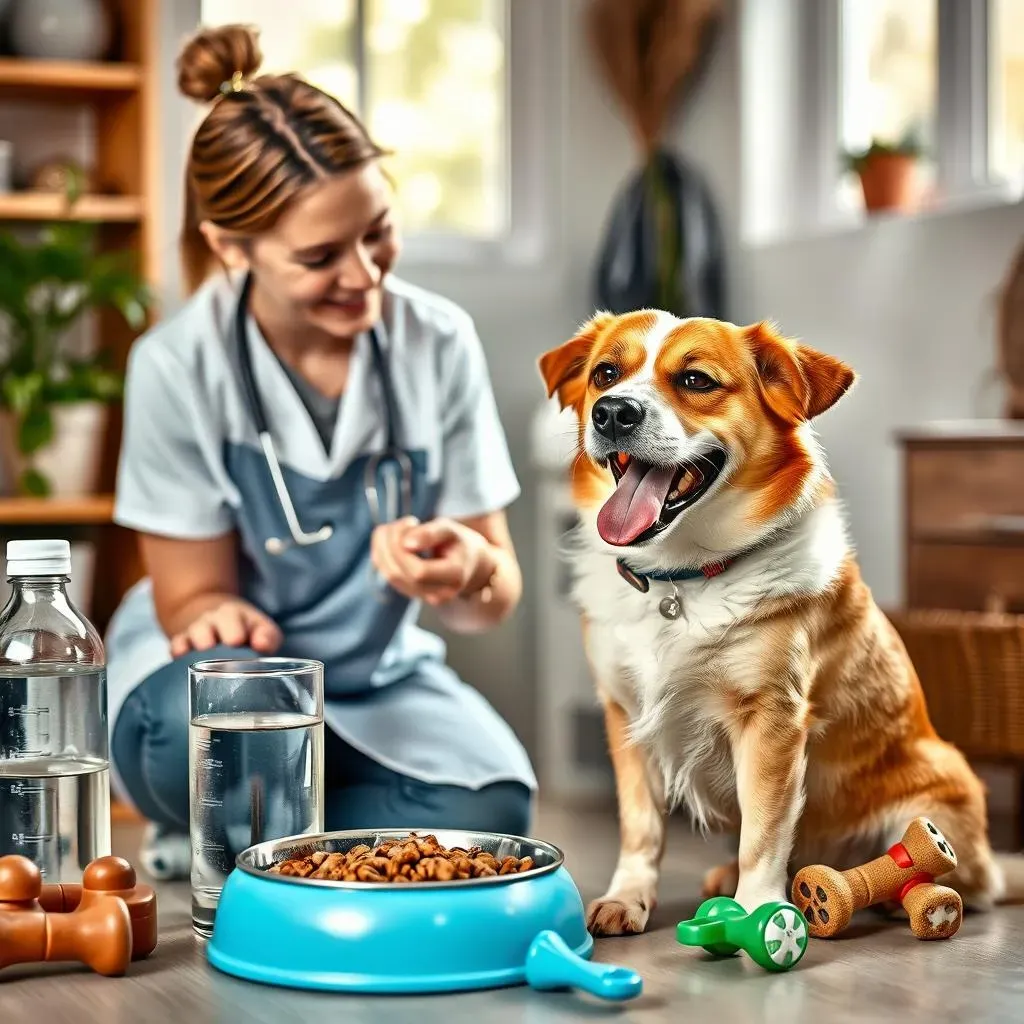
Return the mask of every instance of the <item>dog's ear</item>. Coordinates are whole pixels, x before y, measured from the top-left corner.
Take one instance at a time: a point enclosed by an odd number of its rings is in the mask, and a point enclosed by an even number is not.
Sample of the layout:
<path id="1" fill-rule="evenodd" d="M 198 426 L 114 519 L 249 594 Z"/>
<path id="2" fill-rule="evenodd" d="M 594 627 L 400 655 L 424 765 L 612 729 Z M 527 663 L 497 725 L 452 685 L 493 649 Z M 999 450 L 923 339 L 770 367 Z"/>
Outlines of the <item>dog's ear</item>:
<path id="1" fill-rule="evenodd" d="M 612 314 L 600 312 L 581 326 L 573 338 L 540 357 L 539 367 L 549 398 L 557 393 L 561 409 L 580 404 L 586 391 L 585 368 L 593 347 L 603 329 L 616 318 Z"/>
<path id="2" fill-rule="evenodd" d="M 771 324 L 762 322 L 747 328 L 748 339 L 753 352 L 762 394 L 769 409 L 790 426 L 814 418 L 833 406 L 857 380 L 854 371 L 840 360 L 785 338 Z"/>

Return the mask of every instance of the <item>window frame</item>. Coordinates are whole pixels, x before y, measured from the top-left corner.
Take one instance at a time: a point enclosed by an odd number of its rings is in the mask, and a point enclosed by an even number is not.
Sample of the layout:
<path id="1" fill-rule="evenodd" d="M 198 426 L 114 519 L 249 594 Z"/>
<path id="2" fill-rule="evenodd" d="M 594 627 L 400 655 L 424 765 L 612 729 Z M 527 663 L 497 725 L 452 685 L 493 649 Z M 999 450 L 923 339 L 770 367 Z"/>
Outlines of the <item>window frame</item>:
<path id="1" fill-rule="evenodd" d="M 769 0 L 773 15 L 787 18 L 795 36 L 788 57 L 795 62 L 795 88 L 768 98 L 769 116 L 785 126 L 791 152 L 774 154 L 774 178 L 789 178 L 791 195 L 775 194 L 774 200 L 783 212 L 781 218 L 750 209 L 746 210 L 744 234 L 753 245 L 795 235 L 864 225 L 868 219 L 862 211 L 845 211 L 840 204 L 843 91 L 842 18 L 843 0 Z M 942 194 L 935 205 L 917 213 L 892 215 L 907 218 L 969 207 L 1016 202 L 1022 197 L 1022 181 L 997 179 L 989 171 L 990 40 L 990 0 L 937 0 L 937 80 L 935 146 L 936 182 Z M 744 25 L 744 44 L 752 54 L 758 29 L 751 22 Z M 749 148 L 744 163 L 745 174 L 763 174 L 753 163 L 757 155 Z M 745 0 L 745 21 L 753 17 L 756 0 Z M 748 84 L 744 95 L 747 103 L 756 95 Z M 752 227 L 747 222 L 764 221 L 764 225 Z M 756 112 L 748 109 L 744 117 L 753 118 Z M 757 190 L 744 186 L 750 196 Z"/>
<path id="2" fill-rule="evenodd" d="M 552 231 L 556 198 L 553 192 L 554 175 L 548 172 L 552 115 L 559 110 L 559 80 L 548 71 L 557 65 L 553 50 L 561 36 L 560 5 L 544 0 L 504 0 L 506 22 L 505 87 L 506 91 L 505 172 L 507 213 L 507 230 L 491 238 L 479 238 L 461 233 L 408 231 L 403 234 L 402 265 L 424 267 L 534 266 L 541 262 L 557 244 Z M 355 66 L 360 117 L 365 115 L 367 95 L 366 0 L 354 0 Z M 197 15 L 201 13 L 201 0 L 187 0 L 180 15 L 182 26 L 188 22 L 186 12 L 191 5 Z M 193 31 L 200 20 L 198 16 L 185 31 Z"/>
<path id="3" fill-rule="evenodd" d="M 419 231 L 404 233 L 402 261 L 406 266 L 534 264 L 542 260 L 552 242 L 547 229 L 553 204 L 543 167 L 547 137 L 549 104 L 545 103 L 546 83 L 529 55 L 543 53 L 554 34 L 552 20 L 553 5 L 543 0 L 505 0 L 506 23 L 505 82 L 506 96 L 505 173 L 508 215 L 506 231 L 492 238 L 479 238 L 460 233 Z M 365 48 L 366 0 L 355 0 L 355 64 L 360 115 L 365 115 L 367 96 L 366 54 Z"/>

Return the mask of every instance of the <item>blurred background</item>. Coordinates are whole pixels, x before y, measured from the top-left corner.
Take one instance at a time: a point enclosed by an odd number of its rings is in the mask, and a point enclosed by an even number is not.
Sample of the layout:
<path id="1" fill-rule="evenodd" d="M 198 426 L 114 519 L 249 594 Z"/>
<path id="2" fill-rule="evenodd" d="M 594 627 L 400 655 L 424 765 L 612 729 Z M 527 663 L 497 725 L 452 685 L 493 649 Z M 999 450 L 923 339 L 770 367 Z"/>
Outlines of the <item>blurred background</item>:
<path id="1" fill-rule="evenodd" d="M 863 574 L 917 659 L 937 724 L 989 773 L 998 811 L 1019 820 L 1018 767 L 1024 760 L 1024 425 L 1024 267 L 1016 265 L 1024 240 L 1024 0 L 254 0 L 0 0 L 0 216 L 7 248 L 0 248 L 2 310 L 24 302 L 34 280 L 28 233 L 44 226 L 60 253 L 77 258 L 73 281 L 96 273 L 89 252 L 130 252 L 154 292 L 156 316 L 171 313 L 183 300 L 176 250 L 185 152 L 200 111 L 176 95 L 174 61 L 183 37 L 201 23 L 246 22 L 260 25 L 267 70 L 298 70 L 360 112 L 377 140 L 390 149 L 409 241 L 399 273 L 462 304 L 476 320 L 524 494 L 510 516 L 529 591 L 520 611 L 496 636 L 449 639 L 452 663 L 505 714 L 534 756 L 548 797 L 567 802 L 607 801 L 611 788 L 604 738 L 557 547 L 573 520 L 564 467 L 572 429 L 545 401 L 535 361 L 595 310 L 651 305 L 743 323 L 772 317 L 784 332 L 849 361 L 862 377 L 859 385 L 818 427 L 845 500 Z M 76 538 L 76 586 L 83 604 L 101 625 L 138 569 L 130 542 L 108 523 L 118 432 L 116 374 L 137 328 L 87 307 L 52 329 L 79 357 L 79 387 L 33 390 L 10 357 L 1 372 L 6 496 L 0 503 L 3 536 L 56 532 Z M 62 197 L 70 183 L 82 195 L 72 207 Z"/>

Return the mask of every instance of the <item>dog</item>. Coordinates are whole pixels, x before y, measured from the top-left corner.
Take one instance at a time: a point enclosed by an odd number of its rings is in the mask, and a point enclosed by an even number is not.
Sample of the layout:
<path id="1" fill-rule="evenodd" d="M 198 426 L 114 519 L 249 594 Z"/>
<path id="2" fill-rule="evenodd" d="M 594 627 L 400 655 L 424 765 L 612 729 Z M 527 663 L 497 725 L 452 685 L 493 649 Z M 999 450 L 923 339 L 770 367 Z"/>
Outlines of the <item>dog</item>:
<path id="1" fill-rule="evenodd" d="M 947 835 L 959 859 L 956 871 L 940 880 L 958 890 L 968 907 L 983 909 L 1024 890 L 1024 858 L 995 859 L 988 840 L 985 788 L 958 750 L 936 736 L 918 679 L 898 634 L 873 600 L 851 549 L 839 496 L 810 423 L 835 405 L 856 381 L 855 372 L 840 360 L 785 337 L 769 322 L 746 326 L 645 310 L 621 315 L 598 313 L 570 340 L 540 357 L 539 366 L 548 394 L 578 418 L 578 455 L 572 470 L 572 491 L 580 522 L 570 541 L 574 599 L 581 609 L 586 653 L 603 708 L 616 785 L 621 840 L 617 865 L 606 893 L 587 907 L 588 928 L 597 936 L 643 932 L 656 902 L 667 812 L 683 804 L 701 829 L 738 833 L 738 857 L 704 876 L 703 896 L 732 895 L 748 912 L 768 901 L 785 900 L 792 873 L 811 862 L 846 869 L 879 855 L 899 839 L 911 818 L 925 814 Z"/>

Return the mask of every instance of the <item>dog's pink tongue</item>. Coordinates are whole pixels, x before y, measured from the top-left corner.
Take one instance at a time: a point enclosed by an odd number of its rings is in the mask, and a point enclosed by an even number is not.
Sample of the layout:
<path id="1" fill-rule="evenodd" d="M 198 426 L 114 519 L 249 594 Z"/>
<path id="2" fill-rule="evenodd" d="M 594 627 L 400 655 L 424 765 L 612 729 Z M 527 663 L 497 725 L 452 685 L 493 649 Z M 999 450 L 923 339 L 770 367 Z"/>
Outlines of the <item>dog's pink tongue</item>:
<path id="1" fill-rule="evenodd" d="M 630 464 L 612 495 L 601 508 L 597 521 L 598 531 L 606 543 L 618 546 L 628 545 L 657 522 L 676 472 L 676 467 L 650 467 L 634 460 Z"/>

